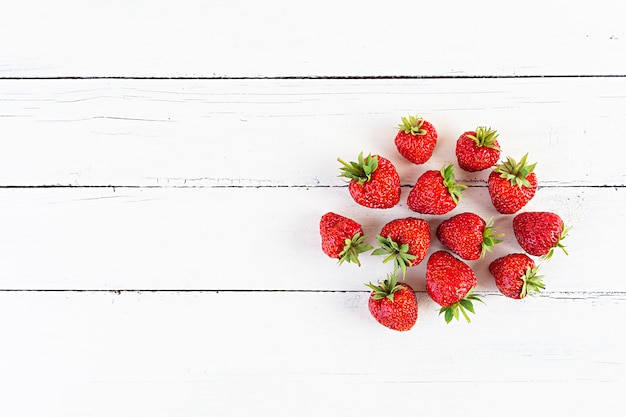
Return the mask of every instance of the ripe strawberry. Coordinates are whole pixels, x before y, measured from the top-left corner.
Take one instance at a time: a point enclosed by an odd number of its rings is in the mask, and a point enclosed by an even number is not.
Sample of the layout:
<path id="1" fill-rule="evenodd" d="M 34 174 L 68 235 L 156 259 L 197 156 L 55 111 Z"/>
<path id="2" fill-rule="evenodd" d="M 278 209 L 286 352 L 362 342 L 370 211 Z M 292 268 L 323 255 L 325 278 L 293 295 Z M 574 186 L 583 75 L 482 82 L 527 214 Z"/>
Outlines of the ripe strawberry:
<path id="1" fill-rule="evenodd" d="M 347 163 L 340 158 L 337 159 L 344 166 L 340 168 L 341 174 L 338 176 L 350 179 L 349 191 L 355 202 L 366 207 L 375 208 L 390 208 L 394 206 L 399 202 L 401 193 L 400 184 L 400 178 L 394 165 L 387 159 L 378 155 L 369 155 L 364 159 L 362 151 L 358 157 L 358 162 L 353 162 Z"/>
<path id="2" fill-rule="evenodd" d="M 467 186 L 455 183 L 454 173 L 452 164 L 449 165 L 442 167 L 440 171 L 434 170 L 429 170 L 423 173 L 417 180 L 415 185 L 408 195 L 407 204 L 411 210 L 424 214 L 444 214 L 454 209 L 457 205 L 463 191 Z"/>
<path id="3" fill-rule="evenodd" d="M 457 139 L 456 148 L 456 154 L 458 162 L 460 168 L 466 171 L 473 172 L 484 170 L 495 165 L 500 157 L 500 148 L 497 139 L 498 135 L 496 130 L 484 127 L 477 127 L 475 131 L 469 131 L 465 132 Z"/>
<path id="4" fill-rule="evenodd" d="M 436 233 L 438 238 L 443 245 L 463 259 L 468 260 L 475 260 L 485 256 L 486 252 L 491 252 L 494 245 L 502 241 L 498 239 L 503 234 L 494 234 L 493 223 L 493 218 L 486 222 L 479 216 L 473 213 L 465 212 L 454 216 L 442 222 L 438 227 Z"/>
<path id="5" fill-rule="evenodd" d="M 514 253 L 494 260 L 489 266 L 490 273 L 494 276 L 496 285 L 501 293 L 506 296 L 515 299 L 520 299 L 525 297 L 526 295 L 540 292 L 545 286 L 542 281 L 543 276 L 537 275 L 539 266 L 536 266 L 534 261 L 525 254 L 519 253 Z"/>
<path id="6" fill-rule="evenodd" d="M 482 301 L 473 291 L 478 282 L 473 271 L 467 264 L 445 251 L 436 251 L 428 258 L 426 269 L 426 289 L 431 298 L 441 306 L 440 313 L 444 313 L 445 322 L 449 323 L 454 318 L 459 319 L 459 310 L 463 315 L 468 323 L 470 321 L 467 311 L 474 313 L 474 309 L 472 301 Z"/>
<path id="7" fill-rule="evenodd" d="M 518 164 L 513 158 L 508 157 L 506 162 L 498 165 L 490 174 L 488 178 L 488 190 L 493 204 L 497 211 L 502 214 L 512 214 L 518 211 L 528 203 L 535 194 L 537 187 L 537 180 L 536 175 L 533 171 L 537 163 L 526 165 L 527 154 L 522 157 Z"/>
<path id="8" fill-rule="evenodd" d="M 387 255 L 383 262 L 394 261 L 394 274 L 401 268 L 404 277 L 406 274 L 406 268 L 412 266 L 419 264 L 425 257 L 430 245 L 430 224 L 425 220 L 412 217 L 396 219 L 384 225 L 379 235 L 377 236 L 380 247 L 372 252 L 372 255 Z"/>
<path id="9" fill-rule="evenodd" d="M 366 285 L 373 290 L 370 295 L 368 302 L 368 307 L 371 314 L 380 324 L 394 330 L 401 331 L 406 331 L 411 329 L 417 320 L 418 314 L 418 306 L 414 290 L 408 284 L 396 282 L 398 279 L 396 275 L 390 275 L 385 281 L 376 286 L 370 283 Z"/>
<path id="10" fill-rule="evenodd" d="M 355 263 L 359 266 L 361 265 L 358 258 L 358 254 L 372 249 L 372 246 L 366 243 L 362 228 L 358 223 L 351 219 L 332 212 L 328 212 L 321 217 L 320 224 L 320 229 L 322 249 L 325 254 L 332 258 L 339 259 L 338 263 L 341 264 L 345 261 Z"/>
<path id="11" fill-rule="evenodd" d="M 410 116 L 407 118 L 401 117 L 402 122 L 399 126 L 399 131 L 395 138 L 395 144 L 400 154 L 410 161 L 416 164 L 422 164 L 429 160 L 433 153 L 438 137 L 436 130 L 432 124 L 422 118 L 415 116 Z"/>
<path id="12" fill-rule="evenodd" d="M 565 226 L 562 220 L 557 214 L 549 212 L 524 212 L 515 216 L 513 220 L 513 227 L 514 233 L 519 244 L 528 254 L 536 256 L 543 256 L 546 260 L 552 257 L 555 248 L 560 247 L 566 255 L 568 252 L 562 242 L 569 232 L 569 228 Z"/>

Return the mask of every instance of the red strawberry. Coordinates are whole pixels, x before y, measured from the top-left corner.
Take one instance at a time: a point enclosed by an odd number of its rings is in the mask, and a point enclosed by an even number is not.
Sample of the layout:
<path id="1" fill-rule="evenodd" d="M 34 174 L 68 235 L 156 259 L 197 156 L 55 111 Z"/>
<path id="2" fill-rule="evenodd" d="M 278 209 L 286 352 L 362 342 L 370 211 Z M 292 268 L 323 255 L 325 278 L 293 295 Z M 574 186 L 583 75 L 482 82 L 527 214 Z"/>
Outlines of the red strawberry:
<path id="1" fill-rule="evenodd" d="M 375 208 L 390 208 L 394 206 L 399 202 L 401 193 L 399 176 L 395 167 L 389 160 L 378 155 L 368 155 L 364 160 L 362 151 L 358 157 L 358 162 L 353 162 L 347 163 L 340 158 L 337 159 L 344 166 L 340 168 L 341 174 L 338 176 L 350 179 L 349 187 L 349 191 L 355 202 L 366 207 Z"/>
<path id="2" fill-rule="evenodd" d="M 499 213 L 506 214 L 512 214 L 518 211 L 528 203 L 535 194 L 537 187 L 537 180 L 536 175 L 533 171 L 537 163 L 526 165 L 527 154 L 522 157 L 518 164 L 512 157 L 507 157 L 507 162 L 497 165 L 495 169 L 491 172 L 488 178 L 488 189 L 493 205 Z"/>
<path id="3" fill-rule="evenodd" d="M 438 227 L 436 233 L 438 238 L 443 245 L 463 259 L 468 260 L 475 260 L 480 258 L 492 250 L 493 246 L 501 241 L 498 237 L 504 236 L 501 234 L 494 234 L 493 223 L 493 218 L 486 222 L 479 216 L 473 213 L 465 212 L 454 216 L 442 222 Z"/>
<path id="4" fill-rule="evenodd" d="M 378 239 L 380 247 L 372 252 L 372 255 L 387 255 L 383 262 L 394 261 L 394 275 L 400 268 L 403 273 L 403 278 L 406 274 L 406 268 L 412 266 L 419 264 L 425 257 L 430 245 L 430 224 L 425 220 L 412 217 L 393 220 L 386 224 L 382 229 Z"/>
<path id="5" fill-rule="evenodd" d="M 372 246 L 366 243 L 362 228 L 358 223 L 353 220 L 330 211 L 322 216 L 320 222 L 320 229 L 322 249 L 325 254 L 332 258 L 339 259 L 339 265 L 345 261 L 355 263 L 360 266 L 360 262 L 358 258 L 358 254 L 372 249 Z"/>
<path id="6" fill-rule="evenodd" d="M 526 255 L 521 253 L 514 253 L 494 260 L 489 266 L 490 273 L 494 276 L 496 285 L 501 293 L 508 297 L 515 299 L 520 299 L 529 294 L 540 292 L 545 287 L 542 281 L 543 276 L 537 275 L 539 266 L 536 266 L 534 261 Z"/>
<path id="7" fill-rule="evenodd" d="M 414 290 L 408 284 L 402 283 L 397 283 L 397 275 L 389 275 L 388 279 L 376 286 L 370 283 L 366 285 L 373 290 L 369 297 L 368 304 L 369 309 L 372 315 L 380 324 L 394 330 L 401 331 L 406 331 L 411 329 L 417 320 L 418 314 L 418 306 Z"/>
<path id="8" fill-rule="evenodd" d="M 459 310 L 468 322 L 470 321 L 467 311 L 474 313 L 473 300 L 482 301 L 473 291 L 477 284 L 477 280 L 473 271 L 467 264 L 445 251 L 439 251 L 432 253 L 427 262 L 426 271 L 426 289 L 431 298 L 441 306 L 440 313 L 444 313 L 444 318 L 448 324 L 453 318 L 459 319 Z"/>
<path id="9" fill-rule="evenodd" d="M 452 164 L 442 167 L 440 171 L 434 170 L 429 170 L 423 173 L 417 180 L 415 185 L 408 195 L 407 204 L 411 210 L 424 214 L 444 214 L 454 209 L 457 205 L 462 193 L 467 186 L 455 183 L 454 173 Z"/>
<path id="10" fill-rule="evenodd" d="M 565 226 L 562 220 L 557 214 L 549 212 L 524 212 L 515 216 L 513 220 L 513 227 L 514 233 L 519 244 L 528 254 L 536 256 L 543 256 L 546 260 L 552 257 L 555 248 L 560 247 L 567 255 L 568 253 L 562 242 L 569 232 L 569 228 Z"/>
<path id="11" fill-rule="evenodd" d="M 433 153 L 438 137 L 436 130 L 432 124 L 422 118 L 415 116 L 409 116 L 409 118 L 401 117 L 402 122 L 399 126 L 399 131 L 395 138 L 395 144 L 400 154 L 410 161 L 416 164 L 422 164 L 429 160 Z"/>
<path id="12" fill-rule="evenodd" d="M 493 166 L 497 163 L 500 156 L 500 148 L 497 139 L 498 135 L 496 130 L 484 127 L 477 127 L 475 131 L 468 131 L 463 133 L 458 139 L 456 145 L 456 154 L 459 166 L 463 170 L 471 172 L 480 171 Z"/>

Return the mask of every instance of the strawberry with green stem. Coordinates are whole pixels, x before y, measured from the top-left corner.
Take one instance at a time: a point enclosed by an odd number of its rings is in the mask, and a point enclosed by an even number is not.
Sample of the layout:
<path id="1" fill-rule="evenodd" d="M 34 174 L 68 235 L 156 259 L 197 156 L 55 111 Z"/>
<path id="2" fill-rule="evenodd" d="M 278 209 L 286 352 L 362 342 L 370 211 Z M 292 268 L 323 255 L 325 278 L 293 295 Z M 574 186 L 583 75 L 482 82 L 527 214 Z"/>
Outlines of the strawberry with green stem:
<path id="1" fill-rule="evenodd" d="M 339 176 L 349 179 L 348 189 L 350 194 L 356 203 L 369 208 L 390 208 L 394 206 L 399 202 L 401 192 L 399 176 L 395 167 L 388 159 L 378 155 L 369 155 L 365 158 L 361 151 L 356 162 L 346 162 L 340 158 L 337 159 L 342 165 Z"/>
<path id="2" fill-rule="evenodd" d="M 401 269 L 403 279 L 406 275 L 406 268 L 417 265 L 425 258 L 430 245 L 430 224 L 425 220 L 411 217 L 392 220 L 384 225 L 380 233 L 377 237 L 378 241 L 380 247 L 374 250 L 371 255 L 387 255 L 383 262 L 386 263 L 393 260 L 394 264 L 394 274 Z"/>
<path id="3" fill-rule="evenodd" d="M 442 167 L 439 171 L 435 170 L 429 170 L 423 173 L 417 180 L 415 185 L 410 192 L 407 199 L 407 204 L 410 209 L 416 212 L 424 214 L 445 214 L 452 210 L 457 206 L 463 191 L 468 187 L 455 181 L 453 164 Z"/>
<path id="4" fill-rule="evenodd" d="M 426 269 L 426 289 L 430 297 L 441 306 L 440 310 L 440 314 L 444 314 L 445 321 L 448 323 L 455 317 L 458 321 L 461 313 L 468 323 L 471 321 L 467 312 L 474 313 L 473 301 L 482 301 L 479 296 L 473 292 L 477 284 L 477 280 L 473 271 L 467 264 L 445 251 L 436 251 L 428 258 Z"/>
<path id="5" fill-rule="evenodd" d="M 411 329 L 414 325 L 418 317 L 418 306 L 415 293 L 412 287 L 405 283 L 398 283 L 398 278 L 395 274 L 391 274 L 381 283 L 374 285 L 372 283 L 366 284 L 372 291 L 368 300 L 368 307 L 371 314 L 376 320 L 376 321 L 384 326 L 397 331 L 406 331 Z"/>
<path id="6" fill-rule="evenodd" d="M 517 299 L 521 299 L 539 292 L 545 288 L 542 275 L 538 275 L 539 266 L 528 256 L 522 253 L 514 253 L 499 258 L 490 263 L 488 269 L 495 279 L 496 286 L 502 294 L 510 298 Z"/>
<path id="7" fill-rule="evenodd" d="M 469 131 L 465 132 L 457 139 L 456 148 L 456 154 L 459 166 L 462 169 L 469 172 L 474 172 L 486 169 L 495 165 L 500 157 L 500 148 L 497 140 L 498 136 L 497 131 L 490 128 L 480 126 L 474 131 Z"/>
<path id="8" fill-rule="evenodd" d="M 409 115 L 409 117 L 401 117 L 402 123 L 398 125 L 399 131 L 394 140 L 397 150 L 403 157 L 416 164 L 422 164 L 428 161 L 432 156 L 437 140 L 437 131 L 431 123 L 420 117 Z"/>
<path id="9" fill-rule="evenodd" d="M 373 249 L 371 245 L 365 242 L 366 237 L 363 233 L 361 225 L 351 219 L 329 211 L 320 218 L 320 230 L 322 250 L 327 255 L 332 258 L 338 259 L 339 266 L 344 262 L 355 263 L 360 267 L 359 254 Z"/>
<path id="10" fill-rule="evenodd" d="M 524 212 L 515 216 L 513 220 L 513 229 L 517 240 L 521 247 L 530 255 L 543 257 L 545 259 L 550 259 L 553 255 L 556 248 L 560 248 L 568 256 L 568 252 L 562 241 L 567 237 L 570 228 L 566 227 L 562 219 L 556 213 L 548 212 Z"/>
<path id="11" fill-rule="evenodd" d="M 488 191 L 493 205 L 500 214 L 512 214 L 518 211 L 526 205 L 532 198 L 535 194 L 537 189 L 537 178 L 534 172 L 537 163 L 528 165 L 526 161 L 528 154 L 524 154 L 519 163 L 509 156 L 506 162 L 497 165 L 495 169 L 491 172 L 488 178 Z"/>
<path id="12" fill-rule="evenodd" d="M 468 260 L 476 260 L 484 257 L 487 252 L 491 252 L 495 244 L 500 243 L 503 234 L 496 234 L 493 225 L 493 218 L 489 219 L 487 222 L 477 215 L 470 212 L 464 212 L 445 220 L 437 227 L 436 234 L 441 243 L 447 248 L 463 259 Z"/>

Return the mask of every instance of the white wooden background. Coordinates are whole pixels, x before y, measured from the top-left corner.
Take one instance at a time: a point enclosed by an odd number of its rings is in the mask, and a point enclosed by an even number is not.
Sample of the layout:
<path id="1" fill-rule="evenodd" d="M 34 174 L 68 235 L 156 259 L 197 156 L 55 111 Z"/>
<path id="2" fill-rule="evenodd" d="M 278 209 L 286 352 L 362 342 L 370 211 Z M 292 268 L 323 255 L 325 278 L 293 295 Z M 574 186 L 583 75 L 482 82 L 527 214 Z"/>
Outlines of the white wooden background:
<path id="1" fill-rule="evenodd" d="M 0 13 L 0 412 L 7 416 L 207 416 L 378 415 L 389 412 L 413 415 L 521 415 L 551 407 L 566 412 L 621 415 L 626 366 L 623 316 L 626 311 L 626 282 L 621 264 L 626 204 L 623 134 L 626 117 L 626 34 L 620 2 L 507 2 L 311 1 L 72 1 L 10 2 Z M 412 331 L 398 334 L 379 325 L 368 315 L 366 282 L 382 278 L 389 268 L 373 257 L 363 256 L 363 267 L 339 266 L 321 252 L 318 227 L 320 215 L 331 210 L 359 220 L 371 237 L 390 219 L 414 214 L 406 207 L 406 196 L 420 173 L 454 161 L 454 142 L 461 132 L 486 124 L 498 130 L 505 154 L 536 161 L 540 188 L 527 210 L 555 210 L 573 228 L 566 242 L 571 256 L 560 253 L 542 267 L 548 288 L 539 296 L 516 302 L 499 294 L 486 268 L 495 257 L 521 250 L 512 235 L 511 216 L 498 215 L 489 202 L 484 173 L 456 173 L 469 187 L 457 212 L 470 211 L 496 219 L 496 226 L 508 236 L 487 259 L 473 262 L 483 300 L 471 322 L 446 324 L 424 290 L 425 263 L 409 270 L 407 280 L 418 291 L 419 319 Z M 373 210 L 354 205 L 338 175 L 337 156 L 352 160 L 360 151 L 384 154 L 397 165 L 403 184 L 401 203 L 391 210 Z M 420 113 L 437 127 L 441 137 L 432 159 L 422 167 L 401 159 L 392 142 L 400 116 Z M 446 216 L 426 216 L 433 230 Z M 442 248 L 433 236 L 432 250 Z"/>

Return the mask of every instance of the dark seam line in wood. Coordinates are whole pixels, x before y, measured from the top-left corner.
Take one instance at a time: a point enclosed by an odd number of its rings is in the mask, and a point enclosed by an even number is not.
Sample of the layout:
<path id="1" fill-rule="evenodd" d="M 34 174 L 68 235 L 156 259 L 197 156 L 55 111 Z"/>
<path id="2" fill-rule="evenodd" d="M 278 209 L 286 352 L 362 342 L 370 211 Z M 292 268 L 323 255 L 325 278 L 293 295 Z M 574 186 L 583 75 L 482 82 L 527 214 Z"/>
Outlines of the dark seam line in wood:
<path id="1" fill-rule="evenodd" d="M 529 75 L 348 75 L 342 76 L 338 75 L 302 76 L 222 76 L 205 77 L 201 76 L 82 76 L 66 76 L 0 77 L 0 80 L 417 80 L 424 79 L 428 80 L 435 79 L 541 79 L 564 78 L 626 78 L 626 74 L 569 74 L 535 75 Z"/>
<path id="2" fill-rule="evenodd" d="M 297 184 L 293 185 L 180 185 L 172 186 L 150 185 L 0 185 L 0 189 L 83 189 L 177 189 L 211 189 L 215 188 L 220 189 L 237 189 L 290 188 L 347 188 L 347 185 L 316 185 Z M 544 185 L 538 187 L 541 188 L 609 188 L 620 189 L 626 187 L 623 183 L 616 185 Z M 468 188 L 486 188 L 488 184 L 482 183 L 479 185 L 466 183 Z M 400 188 L 412 188 L 415 186 L 404 184 Z"/>
<path id="3" fill-rule="evenodd" d="M 230 294 L 238 294 L 245 293 L 252 294 L 289 293 L 293 294 L 297 293 L 304 294 L 359 294 L 364 296 L 372 292 L 367 290 L 305 290 L 271 289 L 267 290 L 257 289 L 223 289 L 219 290 L 211 289 L 125 289 L 121 290 L 109 289 L 0 289 L 0 294 L 5 293 L 87 293 L 95 294 L 104 293 L 119 296 L 126 293 L 139 295 L 143 293 L 183 294 L 194 293 L 198 294 L 209 293 L 213 293 L 218 296 L 219 293 Z M 577 291 L 559 291 L 551 292 L 545 291 L 534 296 L 536 298 L 544 298 L 558 300 L 585 300 L 589 301 L 601 299 L 610 299 L 618 301 L 626 301 L 626 291 L 595 291 L 591 292 Z M 499 291 L 477 291 L 477 294 L 489 297 L 493 296 L 500 297 L 504 297 Z M 421 296 L 427 296 L 427 291 L 423 290 L 416 290 L 415 293 Z"/>
<path id="4" fill-rule="evenodd" d="M 29 293 L 34 292 L 57 293 L 113 293 L 117 294 L 126 293 L 232 293 L 336 293 L 367 294 L 371 292 L 370 290 L 334 290 L 312 289 L 307 290 L 301 289 L 192 289 L 0 289 L 0 293 L 14 293 L 18 292 Z M 626 297 L 626 291 L 544 291 L 533 296 L 536 298 L 557 298 L 560 296 L 567 299 L 571 299 L 595 297 Z M 478 294 L 490 296 L 494 295 L 501 296 L 501 293 L 497 291 L 477 291 Z M 420 294 L 427 294 L 426 290 L 415 290 L 414 292 Z"/>

